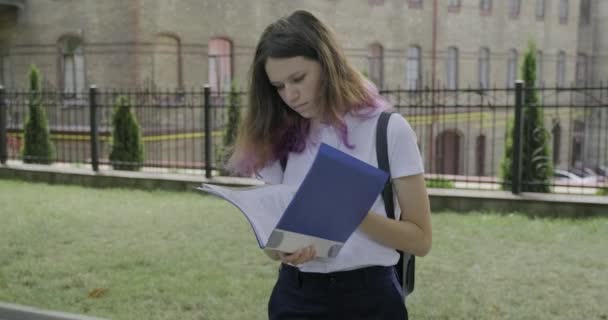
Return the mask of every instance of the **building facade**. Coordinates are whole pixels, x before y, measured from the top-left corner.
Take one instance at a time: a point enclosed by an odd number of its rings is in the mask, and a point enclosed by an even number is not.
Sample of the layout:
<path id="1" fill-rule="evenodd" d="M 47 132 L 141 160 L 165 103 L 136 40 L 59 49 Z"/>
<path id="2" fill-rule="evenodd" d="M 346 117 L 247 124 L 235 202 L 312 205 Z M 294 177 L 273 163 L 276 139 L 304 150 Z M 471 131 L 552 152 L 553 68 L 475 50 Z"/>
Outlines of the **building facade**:
<path id="1" fill-rule="evenodd" d="M 349 58 L 361 72 L 383 89 L 443 88 L 448 89 L 477 88 L 486 89 L 512 87 L 519 75 L 519 67 L 529 42 L 534 40 L 537 50 L 537 81 L 540 86 L 561 87 L 576 85 L 597 85 L 608 76 L 608 37 L 602 35 L 608 28 L 608 1 L 602 0 L 260 0 L 251 1 L 225 0 L 1 0 L 0 5 L 0 83 L 7 89 L 25 88 L 28 68 L 33 63 L 41 70 L 47 87 L 59 90 L 76 101 L 92 85 L 102 88 L 142 88 L 178 89 L 200 88 L 208 83 L 214 91 L 228 91 L 232 82 L 246 91 L 248 71 L 258 37 L 269 23 L 298 9 L 310 10 L 335 30 Z M 478 157 L 480 138 L 444 123 L 439 127 L 432 124 L 418 132 L 424 154 L 433 159 L 443 143 L 437 141 L 461 141 L 462 148 L 444 159 L 464 159 L 448 172 L 457 174 L 496 173 L 491 170 L 479 169 Z M 579 140 L 598 141 L 600 147 L 588 144 L 580 147 L 585 159 L 597 164 L 605 161 L 606 110 L 599 108 L 579 119 L 585 128 Z M 549 131 L 554 132 L 556 122 L 563 137 L 572 137 L 575 125 L 572 119 L 560 124 L 559 115 L 545 121 Z M 557 155 L 558 166 L 571 166 L 574 146 L 569 140 Z M 428 160 L 427 167 L 436 172 L 440 164 Z M 496 168 L 497 161 L 484 161 L 483 167 Z M 482 140 L 484 145 L 502 143 Z"/>
<path id="2" fill-rule="evenodd" d="M 361 71 L 380 86 L 386 88 L 413 88 L 424 85 L 453 88 L 470 86 L 499 87 L 509 86 L 518 75 L 517 68 L 529 41 L 535 41 L 538 51 L 539 83 L 568 85 L 576 81 L 599 82 L 608 71 L 608 40 L 601 35 L 608 25 L 608 2 L 597 0 L 359 0 L 304 0 L 292 1 L 270 0 L 247 1 L 153 0 L 110 0 L 106 1 L 82 0 L 13 0 L 0 2 L 0 53 L 2 60 L 2 84 L 8 88 L 23 87 L 28 66 L 33 63 L 40 67 L 49 84 L 64 90 L 81 90 L 92 84 L 102 87 L 136 87 L 152 83 L 162 88 L 195 87 L 208 83 L 215 87 L 225 86 L 233 80 L 244 86 L 254 47 L 264 27 L 271 22 L 299 8 L 310 10 L 334 28 L 348 55 Z"/>

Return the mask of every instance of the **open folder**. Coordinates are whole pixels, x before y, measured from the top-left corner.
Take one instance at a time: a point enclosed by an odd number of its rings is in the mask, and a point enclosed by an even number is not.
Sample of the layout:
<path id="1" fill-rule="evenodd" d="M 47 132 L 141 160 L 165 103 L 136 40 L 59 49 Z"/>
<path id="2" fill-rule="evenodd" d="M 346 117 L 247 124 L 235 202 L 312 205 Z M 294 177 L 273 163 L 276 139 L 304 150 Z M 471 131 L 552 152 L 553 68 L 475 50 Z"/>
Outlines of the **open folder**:
<path id="1" fill-rule="evenodd" d="M 197 189 L 215 195 L 228 201 L 241 211 L 247 218 L 252 227 L 260 247 L 285 252 L 291 252 L 309 245 L 314 245 L 318 257 L 336 257 L 349 237 L 355 231 L 367 214 L 386 183 L 388 177 L 387 173 L 367 163 L 325 144 L 321 144 L 320 148 L 310 169 L 299 188 L 281 184 L 241 188 L 223 187 L 206 183 Z"/>

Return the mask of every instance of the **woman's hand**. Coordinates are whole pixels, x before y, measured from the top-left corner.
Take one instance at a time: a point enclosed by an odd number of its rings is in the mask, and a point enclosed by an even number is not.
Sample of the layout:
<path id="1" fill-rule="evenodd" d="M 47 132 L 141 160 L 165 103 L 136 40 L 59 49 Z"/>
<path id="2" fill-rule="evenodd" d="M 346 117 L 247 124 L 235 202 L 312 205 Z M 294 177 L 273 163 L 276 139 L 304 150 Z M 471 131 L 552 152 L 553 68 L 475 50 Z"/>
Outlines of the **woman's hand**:
<path id="1" fill-rule="evenodd" d="M 298 265 L 313 260 L 316 256 L 316 251 L 313 245 L 309 246 L 301 249 L 299 249 L 292 253 L 286 253 L 280 252 L 279 254 L 280 260 L 284 263 L 294 265 Z"/>

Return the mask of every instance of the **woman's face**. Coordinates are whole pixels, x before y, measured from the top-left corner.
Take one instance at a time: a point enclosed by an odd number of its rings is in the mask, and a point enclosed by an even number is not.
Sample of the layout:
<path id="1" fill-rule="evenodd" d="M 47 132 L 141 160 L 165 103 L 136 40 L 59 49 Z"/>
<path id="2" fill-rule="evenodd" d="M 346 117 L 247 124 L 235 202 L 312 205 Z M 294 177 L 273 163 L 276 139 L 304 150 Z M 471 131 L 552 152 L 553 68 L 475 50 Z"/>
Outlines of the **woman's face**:
<path id="1" fill-rule="evenodd" d="M 271 83 L 276 89 L 281 98 L 289 107 L 305 118 L 310 119 L 317 119 L 321 116 L 320 95 L 320 80 L 321 66 L 319 62 L 300 56 L 289 58 L 268 58 L 265 65 L 265 70 Z"/>

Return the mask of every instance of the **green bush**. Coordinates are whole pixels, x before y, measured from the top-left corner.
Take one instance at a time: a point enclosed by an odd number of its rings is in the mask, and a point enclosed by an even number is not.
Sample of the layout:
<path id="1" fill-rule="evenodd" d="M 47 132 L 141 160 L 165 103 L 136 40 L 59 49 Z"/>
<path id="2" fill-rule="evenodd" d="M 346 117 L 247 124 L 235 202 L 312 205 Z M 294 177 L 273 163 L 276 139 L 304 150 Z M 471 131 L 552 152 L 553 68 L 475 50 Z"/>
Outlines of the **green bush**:
<path id="1" fill-rule="evenodd" d="M 113 127 L 112 136 L 112 147 L 110 155 L 110 161 L 113 168 L 117 170 L 126 170 L 135 171 L 140 170 L 143 165 L 143 156 L 144 150 L 141 135 L 141 129 L 131 108 L 131 101 L 125 97 L 121 96 L 117 98 L 112 117 L 112 123 Z"/>
<path id="2" fill-rule="evenodd" d="M 433 179 L 428 179 L 426 180 L 426 184 L 427 188 L 438 188 L 451 189 L 455 188 L 454 182 L 452 181 L 440 178 L 431 178 Z"/>
<path id="3" fill-rule="evenodd" d="M 607 196 L 608 194 L 608 187 L 601 187 L 603 188 L 599 188 L 596 194 L 600 196 Z"/>
<path id="4" fill-rule="evenodd" d="M 522 174 L 521 181 L 522 183 L 521 192 L 550 192 L 550 188 L 553 166 L 548 147 L 549 135 L 544 127 L 543 107 L 538 102 L 538 94 L 535 88 L 536 72 L 536 48 L 533 42 L 530 42 L 529 46 L 524 58 L 522 69 L 524 84 L 524 104 L 522 117 L 523 135 L 520 139 L 522 144 Z M 513 122 L 509 121 L 508 126 L 508 134 L 505 146 L 505 155 L 500 164 L 500 173 L 501 177 L 504 182 L 503 189 L 510 189 L 509 183 L 513 181 L 512 163 L 513 161 L 513 143 L 515 131 Z"/>
<path id="5" fill-rule="evenodd" d="M 234 80 L 231 85 L 231 89 L 229 97 L 228 115 L 228 119 L 223 137 L 223 145 L 215 150 L 217 162 L 221 164 L 220 175 L 229 175 L 230 173 L 223 168 L 230 155 L 238 133 L 238 127 L 241 119 L 240 113 L 241 105 L 240 96 L 236 87 L 236 83 Z"/>
<path id="6" fill-rule="evenodd" d="M 33 65 L 31 65 L 29 75 L 29 87 L 30 91 L 28 101 L 29 114 L 25 122 L 24 137 L 24 143 L 22 152 L 23 162 L 29 163 L 49 164 L 53 162 L 54 154 L 54 148 L 50 138 L 50 133 L 48 128 L 48 124 L 44 109 L 42 106 L 41 81 L 41 76 L 39 70 Z"/>

